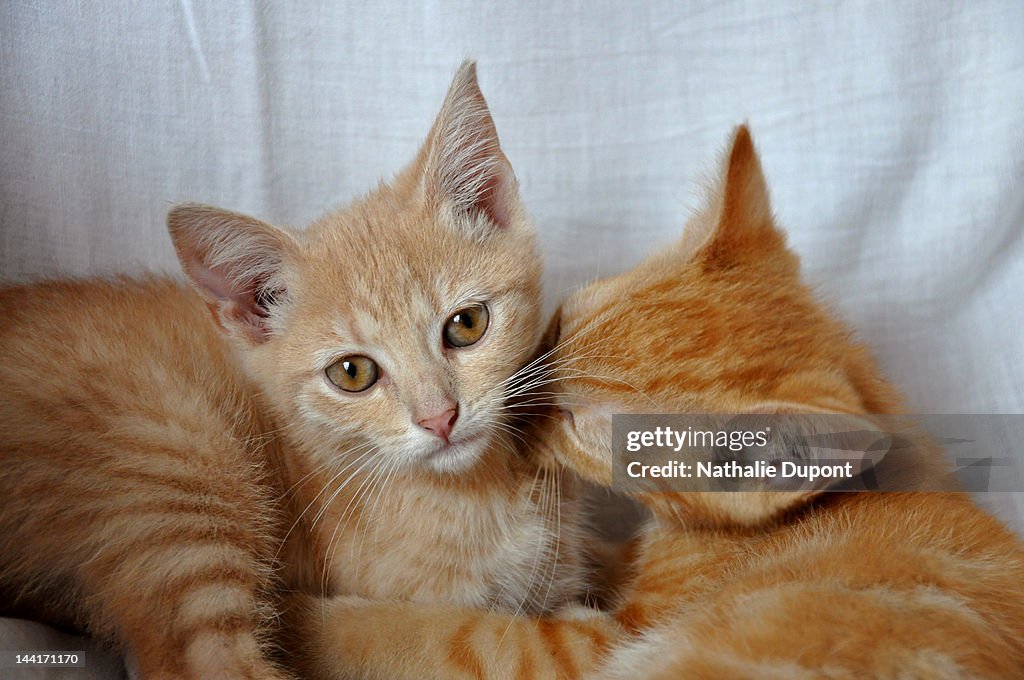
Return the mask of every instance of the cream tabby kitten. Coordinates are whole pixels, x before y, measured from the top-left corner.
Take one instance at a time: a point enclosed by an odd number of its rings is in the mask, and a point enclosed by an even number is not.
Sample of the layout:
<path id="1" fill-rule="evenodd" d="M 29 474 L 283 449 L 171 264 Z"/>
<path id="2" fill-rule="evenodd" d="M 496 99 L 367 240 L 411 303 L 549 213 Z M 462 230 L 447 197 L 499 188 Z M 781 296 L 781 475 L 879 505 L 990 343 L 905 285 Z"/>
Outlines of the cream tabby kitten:
<path id="1" fill-rule="evenodd" d="M 275 569 L 286 587 L 314 593 L 430 601 L 535 613 L 547 611 L 575 595 L 581 571 L 572 494 L 560 495 L 559 476 L 521 456 L 506 401 L 530 388 L 530 357 L 538 341 L 540 258 L 471 62 L 458 71 L 432 129 L 414 161 L 391 182 L 300 232 L 279 228 L 246 216 L 204 206 L 178 206 L 169 215 L 170 234 L 194 291 L 162 278 L 54 282 L 0 289 L 0 489 L 0 585 L 9 602 L 46 620 L 71 624 L 133 654 L 143 678 L 275 678 L 283 675 L 266 657 L 264 641 L 274 605 Z"/>

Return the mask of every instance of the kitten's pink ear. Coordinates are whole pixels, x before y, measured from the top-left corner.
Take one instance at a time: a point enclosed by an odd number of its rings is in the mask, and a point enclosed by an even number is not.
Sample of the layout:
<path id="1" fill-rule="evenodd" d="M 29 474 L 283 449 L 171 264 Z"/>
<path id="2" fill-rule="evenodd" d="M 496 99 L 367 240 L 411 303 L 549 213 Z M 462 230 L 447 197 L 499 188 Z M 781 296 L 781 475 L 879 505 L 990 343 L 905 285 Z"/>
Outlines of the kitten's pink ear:
<path id="1" fill-rule="evenodd" d="M 285 250 L 291 238 L 288 233 L 248 216 L 203 205 L 185 204 L 174 207 L 168 215 L 168 229 L 182 267 L 193 285 L 207 302 L 217 321 L 229 335 L 253 344 L 263 343 L 270 336 L 267 319 L 270 315 L 270 306 L 286 293 L 280 274 Z"/>
<path id="2" fill-rule="evenodd" d="M 734 132 L 716 183 L 712 188 L 708 202 L 704 209 L 684 232 L 683 241 L 690 244 L 689 250 L 697 252 L 706 259 L 732 259 L 745 253 L 755 255 L 763 253 L 766 247 L 784 246 L 784 238 L 774 224 L 767 185 L 750 132 L 746 125 L 740 125 Z"/>
<path id="3" fill-rule="evenodd" d="M 422 151 L 422 187 L 429 200 L 437 205 L 446 205 L 458 212 L 484 214 L 496 227 L 507 228 L 511 226 L 518 210 L 517 184 L 511 167 L 500 147 L 496 129 L 477 80 L 475 62 L 465 61 L 456 74 Z"/>

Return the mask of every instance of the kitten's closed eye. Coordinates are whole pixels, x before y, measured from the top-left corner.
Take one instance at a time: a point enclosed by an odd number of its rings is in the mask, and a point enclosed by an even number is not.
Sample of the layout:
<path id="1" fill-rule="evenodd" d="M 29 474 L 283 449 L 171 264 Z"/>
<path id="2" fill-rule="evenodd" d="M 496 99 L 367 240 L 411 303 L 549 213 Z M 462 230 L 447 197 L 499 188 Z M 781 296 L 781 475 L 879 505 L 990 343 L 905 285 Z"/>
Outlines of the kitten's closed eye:
<path id="1" fill-rule="evenodd" d="M 368 357 L 361 355 L 350 355 L 341 358 L 328 366 L 325 372 L 330 382 L 340 389 L 347 392 L 361 392 L 369 388 L 378 381 L 380 372 L 376 363 Z"/>
<path id="2" fill-rule="evenodd" d="M 485 304 L 477 304 L 457 311 L 446 322 L 443 332 L 444 341 L 447 346 L 457 348 L 469 346 L 479 341 L 483 336 L 489 324 L 489 311 Z"/>

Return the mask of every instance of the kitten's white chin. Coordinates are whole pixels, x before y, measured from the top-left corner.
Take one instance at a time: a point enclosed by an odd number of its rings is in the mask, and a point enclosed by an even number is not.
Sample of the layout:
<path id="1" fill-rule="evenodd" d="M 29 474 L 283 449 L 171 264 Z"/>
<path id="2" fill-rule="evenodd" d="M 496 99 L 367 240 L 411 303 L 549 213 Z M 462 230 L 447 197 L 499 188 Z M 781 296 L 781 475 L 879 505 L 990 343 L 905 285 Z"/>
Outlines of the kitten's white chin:
<path id="1" fill-rule="evenodd" d="M 467 436 L 464 440 L 456 437 L 448 444 L 443 445 L 426 456 L 423 462 L 426 467 L 435 472 L 445 474 L 457 474 L 465 471 L 472 467 L 482 456 L 490 441 L 490 435 L 484 431 Z"/>

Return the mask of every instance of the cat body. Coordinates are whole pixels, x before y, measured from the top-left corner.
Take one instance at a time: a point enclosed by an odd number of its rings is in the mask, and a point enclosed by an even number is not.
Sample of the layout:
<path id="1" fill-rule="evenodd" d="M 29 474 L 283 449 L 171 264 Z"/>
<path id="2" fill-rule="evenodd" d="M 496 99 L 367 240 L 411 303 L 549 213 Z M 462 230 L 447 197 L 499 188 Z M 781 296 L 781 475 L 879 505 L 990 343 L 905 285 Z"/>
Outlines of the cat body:
<path id="1" fill-rule="evenodd" d="M 632 548 L 632 576 L 610 611 L 531 619 L 438 606 L 380 603 L 352 598 L 337 603 L 317 649 L 325 660 L 317 677 L 437 678 L 1015 678 L 1024 676 L 1024 550 L 1019 539 L 962 494 L 949 491 L 863 493 L 816 490 L 728 493 L 638 492 L 635 497 L 650 514 Z M 545 426 L 536 443 L 588 481 L 612 485 L 611 417 L 612 413 L 688 413 L 839 414 L 875 431 L 885 431 L 885 416 L 905 411 L 899 396 L 847 329 L 829 315 L 800 281 L 798 263 L 773 221 L 761 167 L 747 129 L 740 128 L 732 141 L 720 179 L 679 242 L 634 269 L 583 288 L 562 305 L 550 354 L 547 390 L 562 416 Z M 910 447 L 877 462 L 913 468 L 920 488 L 944 488 L 940 454 L 927 437 L 909 432 Z"/>
<path id="2" fill-rule="evenodd" d="M 0 456 L 0 588 L 23 610 L 94 634 L 132 655 L 142 678 L 276 678 L 284 674 L 267 660 L 267 632 L 277 613 L 277 592 L 299 590 L 321 596 L 341 593 L 541 613 L 575 596 L 583 573 L 574 498 L 558 472 L 525 456 L 507 400 L 526 391 L 539 332 L 539 265 L 532 228 L 519 205 L 515 179 L 501 150 L 471 62 L 457 73 L 433 128 L 414 162 L 389 183 L 300 232 L 279 228 L 244 215 L 199 205 L 178 206 L 168 216 L 169 231 L 192 289 L 165 278 L 42 283 L 0 290 L 0 310 L 8 322 L 2 330 Z"/>
<path id="3" fill-rule="evenodd" d="M 238 364 L 197 295 L 177 282 L 157 279 L 44 283 L 0 289 L 0 310 L 6 320 L 0 332 L 0 393 L 0 487 L 4 499 L 0 515 L 0 581 L 7 610 L 88 631 L 101 640 L 115 642 L 135 657 L 143 677 L 181 677 L 185 668 L 217 669 L 226 677 L 280 677 L 261 656 L 270 612 L 274 539 L 283 523 L 278 499 L 284 488 L 273 477 L 274 440 L 260 436 L 272 430 L 240 377 Z"/>
<path id="4" fill-rule="evenodd" d="M 1024 667 L 1022 647 L 1021 548 L 997 521 L 981 513 L 969 498 L 957 494 L 885 493 L 867 504 L 857 495 L 837 493 L 782 525 L 747 532 L 698 530 L 680 531 L 676 520 L 658 516 L 645 531 L 635 568 L 637 578 L 616 617 L 633 635 L 603 662 L 596 678 L 1016 678 Z"/>

